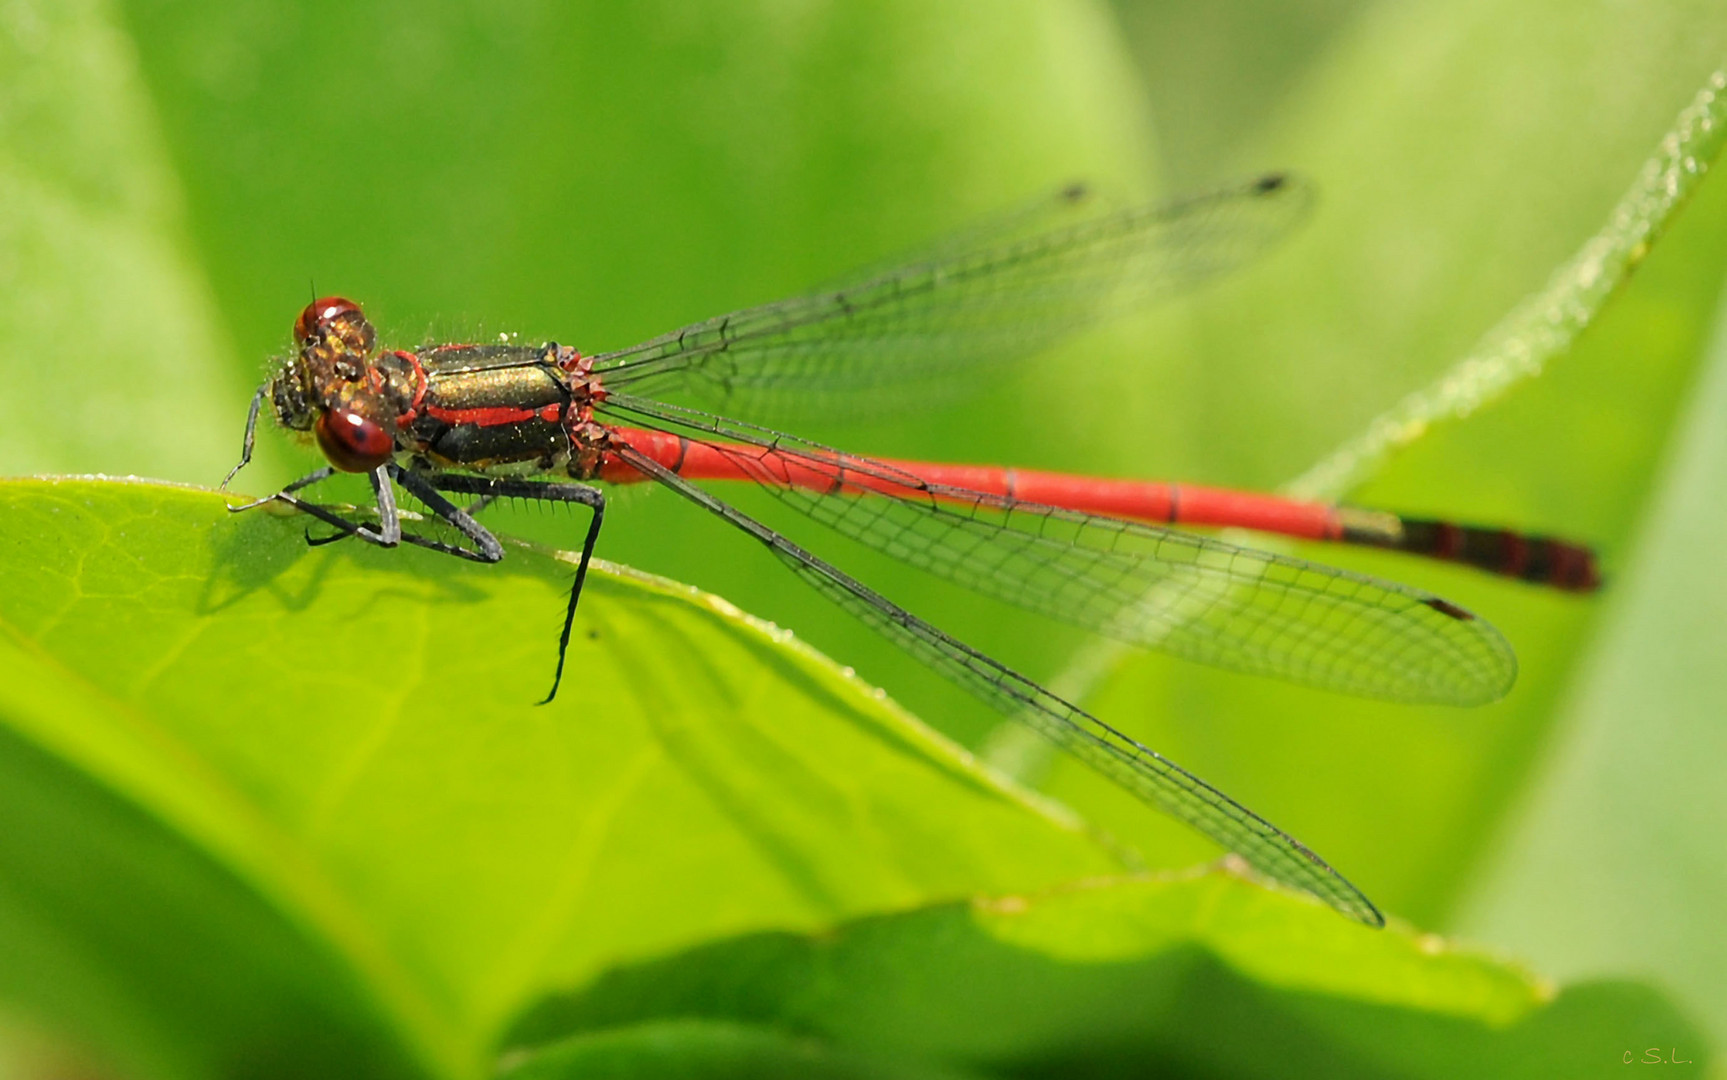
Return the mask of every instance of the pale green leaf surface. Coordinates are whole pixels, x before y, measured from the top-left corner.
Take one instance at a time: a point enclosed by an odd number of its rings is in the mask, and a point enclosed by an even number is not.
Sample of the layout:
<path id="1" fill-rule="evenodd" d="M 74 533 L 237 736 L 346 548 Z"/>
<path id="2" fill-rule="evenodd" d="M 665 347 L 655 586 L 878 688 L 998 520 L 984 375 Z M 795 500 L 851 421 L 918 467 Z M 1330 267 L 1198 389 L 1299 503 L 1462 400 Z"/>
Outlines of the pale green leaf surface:
<path id="1" fill-rule="evenodd" d="M 112 996 L 77 994 L 109 1050 L 173 1076 L 221 1072 L 220 1048 L 271 1046 L 276 1073 L 303 1076 L 316 1054 L 380 1056 L 398 1039 L 423 1070 L 468 1076 L 506 1023 L 519 1031 L 505 1045 L 576 1039 L 526 1059 L 524 1075 L 575 1075 L 564 1066 L 745 1075 L 774 1061 L 849 1075 L 924 1075 L 933 1061 L 978 1068 L 1015 1060 L 1109 1063 L 1111 1055 L 1202 1057 L 1246 1001 L 1296 1026 L 1316 1063 L 1344 1050 L 1371 1076 L 1393 1067 L 1414 1026 L 1441 1061 L 1494 1061 L 1540 1028 L 1547 991 L 1521 973 L 1404 930 L 1366 931 L 1312 901 L 1215 874 L 1046 893 L 1051 884 L 1108 870 L 1110 861 L 1079 833 L 980 776 L 855 681 L 713 601 L 637 577 L 598 576 L 577 627 L 574 691 L 543 710 L 480 692 L 544 670 L 550 635 L 522 634 L 523 611 L 557 611 L 564 570 L 523 548 L 495 568 L 355 547 L 307 552 L 294 517 L 228 515 L 210 494 L 151 484 L 64 480 L 4 484 L 0 547 L 47 542 L 43 574 L 5 583 L 6 695 L 9 835 L 35 841 L 6 863 L 26 887 L 0 922 L 41 971 L 78 971 Z M 1562 1023 L 1575 1054 L 1625 1032 L 1684 1029 L 1667 1007 L 1630 990 L 1606 1029 Z M 351 642 L 397 641 L 436 620 L 489 649 L 382 651 L 376 663 L 350 663 Z M 642 1022 L 691 1014 L 771 1026 L 757 1035 L 636 1031 Z M 876 920 L 833 937 L 829 928 L 868 912 L 918 906 L 977 891 L 1016 899 Z M 801 928 L 844 961 L 786 965 L 782 941 Z M 252 993 L 223 999 L 227 972 L 212 954 L 256 969 Z M 196 957 L 166 985 L 152 985 L 166 955 Z M 1246 1050 L 1224 1057 L 1239 1076 L 1267 1067 Z M 71 838 L 72 879 L 45 868 Z M 727 1012 L 739 1000 L 774 1010 Z"/>
<path id="2" fill-rule="evenodd" d="M 114 705 L 9 632 L 0 639 L 0 833 L 0 1014 L 57 1035 L 83 1070 L 98 1062 L 127 1077 L 224 1076 L 245 1065 L 249 1076 L 284 1077 L 361 1071 L 379 1077 L 419 1075 L 401 1028 L 377 1010 L 376 991 L 330 941 L 273 905 L 219 859 L 186 822 L 153 812 L 86 762 L 55 754 L 27 737 L 17 722 L 31 717 L 76 733 L 116 719 Z M 178 792 L 182 808 L 194 789 L 180 776 L 157 775 L 158 787 Z M 110 759 L 128 755 L 115 738 Z"/>
<path id="3" fill-rule="evenodd" d="M 15 676 L 5 681 L 7 735 L 163 822 L 178 843 L 195 846 L 317 947 L 334 951 L 425 1059 L 447 1069 L 473 1066 L 493 1031 L 539 987 L 583 982 L 605 965 L 756 928 L 824 926 L 842 917 L 964 895 L 1040 887 L 1115 865 L 1083 832 L 998 786 L 864 685 L 792 641 L 684 588 L 603 570 L 591 583 L 571 648 L 568 687 L 552 706 L 534 707 L 549 677 L 566 568 L 524 549 L 495 569 L 407 551 L 307 550 L 300 521 L 259 513 L 233 517 L 213 494 L 152 484 L 66 479 L 0 485 L 0 550 L 31 553 L 35 571 L 0 576 L 0 608 Z M 16 794 L 8 833 L 57 810 L 53 785 Z M 60 912 L 71 938 L 123 917 L 93 895 L 88 919 Z M 232 901 L 191 900 L 177 918 L 228 918 Z"/>

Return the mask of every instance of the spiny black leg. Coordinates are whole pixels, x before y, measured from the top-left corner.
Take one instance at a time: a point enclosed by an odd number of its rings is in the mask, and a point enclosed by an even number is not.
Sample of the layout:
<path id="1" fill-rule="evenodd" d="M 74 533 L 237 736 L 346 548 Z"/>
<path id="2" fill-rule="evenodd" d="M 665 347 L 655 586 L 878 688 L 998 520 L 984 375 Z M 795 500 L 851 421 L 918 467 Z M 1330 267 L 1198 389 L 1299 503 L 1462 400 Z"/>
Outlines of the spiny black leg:
<path id="1" fill-rule="evenodd" d="M 279 501 L 322 520 L 338 529 L 338 533 L 331 537 L 319 539 L 313 538 L 308 531 L 305 536 L 309 545 L 316 546 L 360 532 L 362 526 L 339 516 L 318 505 L 305 502 L 294 497 L 292 493 L 330 477 L 335 472 L 331 466 L 324 466 L 295 480 L 276 493 L 241 505 L 230 505 L 226 508 L 232 513 L 244 512 L 273 502 Z"/>
<path id="2" fill-rule="evenodd" d="M 380 521 L 378 531 L 345 518 L 322 506 L 299 499 L 293 493 L 332 476 L 335 470 L 327 465 L 295 480 L 273 495 L 237 506 L 228 506 L 230 512 L 244 512 L 274 501 L 279 501 L 319 519 L 337 529 L 337 533 L 329 537 L 317 538 L 306 532 L 308 545 L 321 546 L 352 535 L 367 541 L 385 547 L 395 546 L 401 536 L 398 516 L 392 491 L 382 467 L 371 474 L 371 480 L 378 502 Z"/>
<path id="3" fill-rule="evenodd" d="M 503 547 L 492 535 L 415 474 L 389 463 L 369 477 L 378 496 L 380 521 L 377 529 L 344 519 L 324 507 L 294 499 L 287 492 L 330 473 L 328 468 L 272 496 L 335 527 L 339 531 L 328 537 L 306 536 L 309 546 L 323 546 L 354 535 L 381 546 L 392 546 L 405 541 L 437 552 L 484 563 L 495 563 L 503 557 Z M 475 542 L 478 551 L 401 531 L 399 514 L 389 482 L 392 477 L 440 516 Z"/>
<path id="4" fill-rule="evenodd" d="M 320 546 L 351 535 L 357 535 L 377 543 L 375 536 L 361 524 L 342 517 L 322 505 L 306 502 L 289 495 L 278 495 L 277 498 L 298 510 L 316 518 L 337 529 L 337 533 L 330 537 L 316 539 L 307 532 L 307 541 L 312 546 Z"/>
<path id="5" fill-rule="evenodd" d="M 575 614 L 593 552 L 602 526 L 605 500 L 603 492 L 585 484 L 540 482 L 513 478 L 491 478 L 452 474 L 443 474 L 425 478 L 415 477 L 443 491 L 492 497 L 533 499 L 582 505 L 590 508 L 593 514 L 580 557 L 559 641 L 557 665 L 551 690 L 539 704 L 548 703 L 554 699 L 561 682 Z M 418 496 L 418 491 L 405 483 L 406 487 Z M 475 530 L 482 528 L 473 522 Z"/>
<path id="6" fill-rule="evenodd" d="M 309 546 L 323 546 L 353 535 L 382 547 L 396 547 L 402 538 L 398 511 L 390 481 L 383 465 L 368 474 L 375 495 L 379 521 L 376 529 L 348 521 L 320 507 L 293 498 L 286 493 L 294 488 L 293 484 L 275 497 L 338 527 L 340 531 L 328 537 L 315 538 L 307 530 L 306 539 Z"/>
<path id="7" fill-rule="evenodd" d="M 391 464 L 390 471 L 395 480 L 443 520 L 454 527 L 475 544 L 478 550 L 474 551 L 412 535 L 405 535 L 403 539 L 431 549 L 458 555 L 480 562 L 495 563 L 503 558 L 503 547 L 492 533 L 473 519 L 470 514 L 452 503 L 437 490 L 441 483 Z"/>
<path id="8" fill-rule="evenodd" d="M 596 545 L 603 519 L 604 507 L 604 495 L 596 489 L 586 488 L 593 497 L 587 504 L 593 511 L 589 529 L 580 556 L 575 579 L 571 590 L 565 618 L 560 636 L 556 669 L 552 686 L 547 695 L 539 704 L 547 704 L 553 700 L 560 685 L 578 603 L 592 554 Z"/>

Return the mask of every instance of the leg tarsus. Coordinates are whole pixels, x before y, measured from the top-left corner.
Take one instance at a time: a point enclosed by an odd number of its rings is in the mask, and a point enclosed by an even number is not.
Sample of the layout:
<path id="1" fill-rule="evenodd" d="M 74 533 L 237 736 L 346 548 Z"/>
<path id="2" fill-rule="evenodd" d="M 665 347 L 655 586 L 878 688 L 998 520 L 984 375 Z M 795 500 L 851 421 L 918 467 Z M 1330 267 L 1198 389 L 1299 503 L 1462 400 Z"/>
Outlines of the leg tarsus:
<path id="1" fill-rule="evenodd" d="M 455 528 L 474 544 L 476 550 L 471 552 L 440 542 L 417 537 L 410 540 L 420 546 L 448 553 L 461 552 L 463 556 L 482 562 L 493 563 L 500 561 L 504 554 L 502 545 L 491 532 L 474 520 L 468 512 L 456 506 L 440 493 L 437 481 L 392 464 L 388 467 L 395 480 L 436 514 L 440 518 Z"/>

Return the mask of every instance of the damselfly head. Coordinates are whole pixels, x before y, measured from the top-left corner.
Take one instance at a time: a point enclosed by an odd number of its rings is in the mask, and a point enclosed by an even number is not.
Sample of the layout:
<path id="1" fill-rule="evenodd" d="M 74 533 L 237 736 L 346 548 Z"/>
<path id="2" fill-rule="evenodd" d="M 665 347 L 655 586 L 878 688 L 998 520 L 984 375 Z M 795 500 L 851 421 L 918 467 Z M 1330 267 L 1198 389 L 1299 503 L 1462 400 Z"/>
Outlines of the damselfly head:
<path id="1" fill-rule="evenodd" d="M 380 398 L 386 381 L 373 362 L 376 333 L 357 302 L 334 296 L 317 299 L 301 311 L 293 326 L 298 353 L 285 361 L 269 387 L 278 422 L 289 429 L 312 432 L 325 457 L 339 470 L 366 473 L 390 459 L 396 443 L 385 427 L 383 418 L 392 411 Z"/>

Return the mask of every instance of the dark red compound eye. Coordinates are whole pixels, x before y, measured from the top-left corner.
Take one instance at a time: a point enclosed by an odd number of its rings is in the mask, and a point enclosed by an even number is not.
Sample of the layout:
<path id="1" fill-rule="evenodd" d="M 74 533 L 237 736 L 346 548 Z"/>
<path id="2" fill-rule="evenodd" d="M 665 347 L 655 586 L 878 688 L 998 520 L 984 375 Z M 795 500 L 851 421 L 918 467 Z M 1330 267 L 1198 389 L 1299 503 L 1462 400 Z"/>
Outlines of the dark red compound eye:
<path id="1" fill-rule="evenodd" d="M 314 424 L 315 437 L 326 458 L 339 470 L 356 473 L 370 472 L 390 460 L 395 448 L 394 440 L 377 424 L 354 412 L 334 410 L 321 413 Z"/>
<path id="2" fill-rule="evenodd" d="M 326 329 L 334 322 L 345 317 L 363 320 L 364 316 L 358 304 L 346 298 L 333 296 L 315 300 L 302 311 L 296 320 L 294 328 L 295 341 L 305 345 L 319 332 Z"/>

